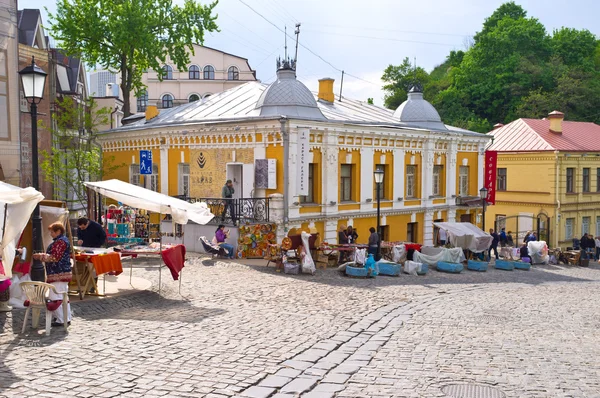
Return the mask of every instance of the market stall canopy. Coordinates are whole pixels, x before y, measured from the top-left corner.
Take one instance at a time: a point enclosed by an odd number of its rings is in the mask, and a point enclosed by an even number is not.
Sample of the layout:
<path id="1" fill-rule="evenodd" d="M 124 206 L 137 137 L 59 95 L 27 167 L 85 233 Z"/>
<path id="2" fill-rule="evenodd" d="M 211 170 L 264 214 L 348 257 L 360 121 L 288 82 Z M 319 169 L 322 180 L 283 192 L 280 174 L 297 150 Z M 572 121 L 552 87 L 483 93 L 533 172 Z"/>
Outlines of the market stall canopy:
<path id="1" fill-rule="evenodd" d="M 3 267 L 4 271 L 0 270 L 0 279 L 10 278 L 12 274 L 12 266 L 14 259 L 16 246 L 24 228 L 25 228 L 36 205 L 44 199 L 43 195 L 32 187 L 24 188 L 17 187 L 0 181 L 0 253 L 2 256 Z"/>
<path id="2" fill-rule="evenodd" d="M 485 251 L 489 248 L 493 240 L 492 236 L 484 232 L 479 228 L 471 223 L 463 222 L 434 222 L 433 225 L 447 232 L 449 242 L 455 247 L 459 247 L 477 253 Z"/>
<path id="3" fill-rule="evenodd" d="M 180 224 L 187 224 L 189 220 L 204 225 L 211 221 L 214 217 L 205 203 L 191 203 L 131 184 L 115 179 L 97 182 L 86 182 L 85 185 L 89 188 L 101 194 L 131 207 L 142 209 L 152 212 L 171 215 L 174 222 Z"/>

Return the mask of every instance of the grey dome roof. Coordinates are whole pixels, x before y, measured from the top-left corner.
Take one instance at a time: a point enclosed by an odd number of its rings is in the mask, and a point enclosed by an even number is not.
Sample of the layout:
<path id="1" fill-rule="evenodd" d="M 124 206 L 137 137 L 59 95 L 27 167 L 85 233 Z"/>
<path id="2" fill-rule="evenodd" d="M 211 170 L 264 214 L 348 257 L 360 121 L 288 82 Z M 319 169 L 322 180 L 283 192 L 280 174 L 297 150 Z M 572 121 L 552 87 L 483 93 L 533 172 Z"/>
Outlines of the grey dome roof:
<path id="1" fill-rule="evenodd" d="M 423 97 L 423 93 L 413 87 L 408 94 L 408 99 L 400 105 L 394 113 L 394 117 L 398 119 L 402 123 L 418 126 L 440 129 L 446 129 L 436 109 L 427 101 Z"/>
<path id="2" fill-rule="evenodd" d="M 314 96 L 304 84 L 296 79 L 295 72 L 293 69 L 285 68 L 277 70 L 277 80 L 268 86 L 263 92 L 256 105 L 256 109 L 260 109 L 260 116 L 274 116 L 278 115 L 295 116 L 316 119 L 325 119 L 318 106 Z"/>

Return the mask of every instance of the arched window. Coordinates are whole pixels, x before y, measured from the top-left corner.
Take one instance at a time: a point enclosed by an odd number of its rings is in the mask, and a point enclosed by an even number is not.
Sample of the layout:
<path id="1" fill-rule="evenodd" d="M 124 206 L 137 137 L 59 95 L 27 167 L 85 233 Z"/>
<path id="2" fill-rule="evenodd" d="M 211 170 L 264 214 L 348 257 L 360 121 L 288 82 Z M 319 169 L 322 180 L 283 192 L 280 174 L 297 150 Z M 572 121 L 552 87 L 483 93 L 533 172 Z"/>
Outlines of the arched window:
<path id="1" fill-rule="evenodd" d="M 232 66 L 228 68 L 228 80 L 239 80 L 239 70 L 237 67 L 233 66 Z"/>
<path id="2" fill-rule="evenodd" d="M 148 104 L 148 95 L 147 91 L 143 91 L 137 98 L 137 111 L 140 112 L 145 112 L 146 109 Z"/>
<path id="3" fill-rule="evenodd" d="M 173 71 L 172 67 L 168 65 L 164 65 L 162 71 L 162 78 L 166 80 L 172 80 L 173 78 Z"/>
<path id="4" fill-rule="evenodd" d="M 190 103 L 193 102 L 200 100 L 200 99 L 199 95 L 195 94 L 191 94 L 188 99 L 188 100 Z"/>
<path id="5" fill-rule="evenodd" d="M 189 68 L 189 79 L 192 80 L 196 80 L 200 79 L 200 70 L 198 66 L 196 65 L 191 65 Z"/>
<path id="6" fill-rule="evenodd" d="M 204 77 L 202 77 L 206 80 L 214 80 L 215 78 L 215 68 L 209 65 L 204 67 L 204 72 L 203 70 Z"/>
<path id="7" fill-rule="evenodd" d="M 173 107 L 173 96 L 170 94 L 163 94 L 161 103 L 162 102 L 161 107 L 164 108 L 169 108 Z"/>
<path id="8" fill-rule="evenodd" d="M 203 102 L 204 101 L 208 100 L 211 95 L 213 94 L 209 93 L 206 93 L 208 94 L 204 94 L 202 98 Z"/>

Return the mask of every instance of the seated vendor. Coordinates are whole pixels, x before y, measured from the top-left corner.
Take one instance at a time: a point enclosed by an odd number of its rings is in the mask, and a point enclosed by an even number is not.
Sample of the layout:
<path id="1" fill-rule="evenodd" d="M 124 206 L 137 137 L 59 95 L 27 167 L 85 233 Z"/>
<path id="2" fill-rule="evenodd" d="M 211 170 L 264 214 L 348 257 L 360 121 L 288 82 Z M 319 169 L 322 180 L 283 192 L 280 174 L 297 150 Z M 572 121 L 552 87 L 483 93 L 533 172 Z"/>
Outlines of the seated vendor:
<path id="1" fill-rule="evenodd" d="M 226 239 L 228 238 L 229 230 L 225 231 L 225 226 L 220 224 L 215 232 L 215 240 L 217 245 L 227 250 L 229 259 L 234 259 L 234 254 L 235 248 L 230 244 L 226 243 Z"/>
<path id="2" fill-rule="evenodd" d="M 524 242 L 520 249 L 520 257 L 521 261 L 527 262 L 531 262 L 531 259 L 529 255 L 528 250 L 527 242 Z"/>
<path id="3" fill-rule="evenodd" d="M 94 248 L 99 248 L 106 243 L 106 233 L 101 225 L 94 221 L 83 217 L 78 219 L 78 228 L 77 232 L 78 242 L 77 242 L 79 246 Z"/>

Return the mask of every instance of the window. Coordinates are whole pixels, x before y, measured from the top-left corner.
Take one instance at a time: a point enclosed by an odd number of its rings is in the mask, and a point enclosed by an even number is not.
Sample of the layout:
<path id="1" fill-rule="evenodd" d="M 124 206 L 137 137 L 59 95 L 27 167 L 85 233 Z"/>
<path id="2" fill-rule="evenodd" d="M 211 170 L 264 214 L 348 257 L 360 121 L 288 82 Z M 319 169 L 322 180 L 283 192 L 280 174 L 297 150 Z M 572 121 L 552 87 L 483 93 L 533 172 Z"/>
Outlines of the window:
<path id="1" fill-rule="evenodd" d="M 207 66 L 205 66 L 204 69 L 203 73 L 204 77 L 202 77 L 206 80 L 214 80 L 215 78 L 215 72 L 214 67 L 213 67 L 209 65 Z"/>
<path id="2" fill-rule="evenodd" d="M 188 197 L 190 193 L 189 187 L 190 177 L 190 167 L 188 163 L 179 163 L 179 173 L 178 171 L 179 179 L 178 194 L 183 196 Z"/>
<path id="3" fill-rule="evenodd" d="M 583 168 L 582 179 L 582 192 L 590 192 L 590 168 Z"/>
<path id="4" fill-rule="evenodd" d="M 10 115 L 8 109 L 8 90 L 7 86 L 8 82 L 7 67 L 7 51 L 0 49 L 0 115 L 3 115 L 0 118 L 0 138 L 4 139 L 6 138 L 10 138 L 9 125 L 9 120 Z"/>
<path id="5" fill-rule="evenodd" d="M 340 187 L 341 201 L 352 201 L 352 164 L 341 164 L 341 182 Z"/>
<path id="6" fill-rule="evenodd" d="M 418 241 L 417 232 L 418 227 L 418 223 L 414 222 L 416 223 L 407 223 L 407 242 L 412 242 L 414 243 Z"/>
<path id="7" fill-rule="evenodd" d="M 494 228 L 498 233 L 503 229 L 501 228 L 506 228 L 506 215 L 501 214 L 497 214 L 495 217 L 495 223 Z"/>
<path id="8" fill-rule="evenodd" d="M 314 176 L 314 172 L 315 164 L 313 163 L 309 163 L 308 168 L 308 194 L 304 196 L 300 196 L 300 203 L 315 203 L 314 193 L 315 181 Z"/>
<path id="9" fill-rule="evenodd" d="M 497 171 L 497 183 L 496 190 L 499 191 L 506 191 L 507 189 L 507 169 L 505 168 L 498 168 Z"/>
<path id="10" fill-rule="evenodd" d="M 146 109 L 148 104 L 148 95 L 147 91 L 142 92 L 137 98 L 137 111 L 140 112 L 145 112 Z"/>
<path id="11" fill-rule="evenodd" d="M 173 78 L 173 71 L 172 67 L 168 65 L 164 65 L 162 69 L 162 78 L 166 80 L 172 80 Z"/>
<path id="12" fill-rule="evenodd" d="M 575 168 L 567 168 L 566 171 L 566 180 L 567 178 L 566 185 L 566 192 L 569 193 L 575 193 L 574 186 Z"/>
<path id="13" fill-rule="evenodd" d="M 191 94 L 188 99 L 188 100 L 191 104 L 191 102 L 199 101 L 200 99 L 199 95 L 195 94 Z"/>
<path id="14" fill-rule="evenodd" d="M 468 196 L 469 194 L 469 167 L 467 166 L 460 166 L 459 171 L 459 196 Z"/>
<path id="15" fill-rule="evenodd" d="M 130 184 L 140 186 L 140 165 L 138 164 L 132 164 L 131 166 L 130 164 L 129 182 Z"/>
<path id="16" fill-rule="evenodd" d="M 565 221 L 565 239 L 572 239 L 573 237 L 574 218 L 567 218 Z"/>
<path id="17" fill-rule="evenodd" d="M 591 217 L 587 216 L 588 217 L 582 217 L 582 235 L 587 234 L 585 233 L 590 233 L 590 231 Z"/>
<path id="18" fill-rule="evenodd" d="M 417 165 L 408 165 L 406 171 L 406 198 L 415 198 L 417 189 L 416 185 L 416 181 Z"/>
<path id="19" fill-rule="evenodd" d="M 385 225 L 387 226 L 380 226 L 379 228 L 378 235 L 380 239 L 382 242 L 389 241 L 389 226 Z"/>
<path id="20" fill-rule="evenodd" d="M 239 80 L 239 71 L 237 67 L 233 66 L 232 66 L 228 68 L 228 80 Z"/>
<path id="21" fill-rule="evenodd" d="M 433 170 L 432 192 L 433 197 L 434 196 L 441 196 L 442 194 L 441 189 L 441 185 L 442 167 L 444 166 L 438 165 L 434 165 Z"/>
<path id="22" fill-rule="evenodd" d="M 152 166 L 152 173 L 151 175 L 147 175 L 145 181 L 146 188 L 156 192 L 158 192 L 158 167 L 155 163 Z"/>
<path id="23" fill-rule="evenodd" d="M 165 109 L 168 108 L 172 108 L 173 106 L 173 96 L 169 94 L 165 94 L 164 96 L 163 94 L 161 108 Z"/>
<path id="24" fill-rule="evenodd" d="M 200 78 L 200 68 L 196 65 L 191 65 L 189 68 L 188 73 L 190 81 L 191 80 L 199 80 Z"/>
<path id="25" fill-rule="evenodd" d="M 596 232 L 595 236 L 600 236 L 600 216 L 597 216 L 596 219 Z"/>
<path id="26" fill-rule="evenodd" d="M 375 165 L 375 170 L 379 169 L 383 170 L 384 174 L 384 176 L 380 189 L 380 198 L 383 199 L 387 199 L 388 197 L 386 190 L 387 186 L 386 185 L 386 180 L 388 172 L 387 167 L 387 165 L 383 164 L 379 164 Z M 374 189 L 373 194 L 373 200 L 376 200 L 377 196 L 377 184 L 373 178 Z"/>

